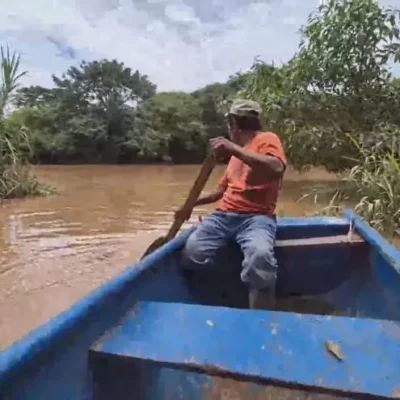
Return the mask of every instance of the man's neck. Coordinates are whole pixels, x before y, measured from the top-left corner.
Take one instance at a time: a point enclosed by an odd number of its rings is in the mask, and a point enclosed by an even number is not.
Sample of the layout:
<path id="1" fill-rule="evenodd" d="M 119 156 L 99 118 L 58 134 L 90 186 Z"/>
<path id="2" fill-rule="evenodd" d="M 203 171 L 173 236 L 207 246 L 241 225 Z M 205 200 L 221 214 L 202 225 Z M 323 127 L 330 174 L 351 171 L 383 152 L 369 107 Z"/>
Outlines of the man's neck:
<path id="1" fill-rule="evenodd" d="M 239 142 L 238 144 L 243 147 L 247 145 L 258 133 L 258 131 L 241 131 L 239 137 Z"/>

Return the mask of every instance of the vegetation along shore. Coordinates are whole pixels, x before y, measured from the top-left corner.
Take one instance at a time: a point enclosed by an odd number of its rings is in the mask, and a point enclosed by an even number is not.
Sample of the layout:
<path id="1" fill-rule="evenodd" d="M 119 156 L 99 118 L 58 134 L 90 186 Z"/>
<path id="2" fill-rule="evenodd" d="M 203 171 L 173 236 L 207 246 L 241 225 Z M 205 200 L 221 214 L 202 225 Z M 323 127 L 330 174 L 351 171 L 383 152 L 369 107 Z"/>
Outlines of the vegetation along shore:
<path id="1" fill-rule="evenodd" d="M 71 67 L 61 76 L 53 76 L 54 87 L 20 87 L 19 82 L 25 73 L 20 67 L 20 56 L 3 45 L 1 53 L 0 124 L 0 199 L 52 193 L 52 189 L 38 182 L 30 171 L 29 164 L 128 163 L 171 162 L 177 164 L 198 163 L 203 159 L 209 138 L 226 134 L 224 113 L 234 97 L 250 98 L 263 104 L 265 127 L 278 133 L 282 139 L 291 165 L 299 170 L 315 167 L 322 167 L 343 177 L 343 182 L 332 190 L 330 207 L 320 212 L 339 212 L 347 200 L 354 204 L 356 211 L 377 229 L 391 236 L 400 235 L 400 80 L 390 74 L 390 66 L 400 60 L 400 13 L 396 10 L 382 7 L 374 0 L 329 0 L 315 10 L 302 29 L 298 50 L 287 64 L 275 66 L 256 59 L 250 70 L 236 74 L 223 83 L 213 83 L 191 93 L 177 92 L 158 92 L 155 84 L 142 72 L 132 70 L 116 60 L 85 61 Z"/>

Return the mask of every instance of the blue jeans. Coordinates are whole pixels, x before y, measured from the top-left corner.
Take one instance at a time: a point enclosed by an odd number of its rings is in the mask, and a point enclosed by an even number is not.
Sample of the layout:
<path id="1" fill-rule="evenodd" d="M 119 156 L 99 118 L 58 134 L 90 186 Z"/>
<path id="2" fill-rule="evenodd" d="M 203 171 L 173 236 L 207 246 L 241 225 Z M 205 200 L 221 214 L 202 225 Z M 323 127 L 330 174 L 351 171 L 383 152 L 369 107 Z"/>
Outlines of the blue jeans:
<path id="1" fill-rule="evenodd" d="M 277 275 L 277 264 L 274 253 L 274 249 L 276 230 L 276 219 L 265 215 L 247 214 L 240 214 L 216 211 L 209 217 L 203 220 L 188 239 L 183 250 L 183 266 L 187 268 L 193 267 L 197 269 L 212 266 L 217 252 L 221 247 L 226 245 L 232 240 L 236 241 L 243 253 L 244 258 L 242 263 L 241 280 L 249 285 L 251 289 L 274 289 Z"/>

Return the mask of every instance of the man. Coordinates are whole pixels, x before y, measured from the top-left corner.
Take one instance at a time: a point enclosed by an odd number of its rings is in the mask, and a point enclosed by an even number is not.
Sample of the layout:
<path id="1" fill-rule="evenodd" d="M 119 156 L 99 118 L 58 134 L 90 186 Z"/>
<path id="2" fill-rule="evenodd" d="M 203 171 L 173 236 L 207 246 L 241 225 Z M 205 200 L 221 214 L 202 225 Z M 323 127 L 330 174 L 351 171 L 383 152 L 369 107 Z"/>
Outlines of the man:
<path id="1" fill-rule="evenodd" d="M 230 140 L 220 137 L 211 140 L 211 146 L 217 158 L 231 157 L 228 166 L 217 188 L 213 193 L 199 198 L 196 205 L 203 205 L 220 201 L 215 211 L 209 217 L 202 220 L 197 229 L 189 238 L 183 251 L 183 261 L 184 265 L 194 264 L 198 267 L 211 265 L 218 249 L 227 244 L 229 240 L 236 240 L 244 256 L 241 275 L 241 280 L 249 285 L 249 302 L 251 308 L 270 308 L 273 304 L 275 285 L 277 273 L 277 264 L 274 253 L 276 226 L 275 210 L 282 179 L 286 166 L 286 160 L 280 139 L 272 132 L 261 132 L 260 115 L 262 110 L 257 102 L 246 100 L 235 100 L 227 116 L 227 124 Z M 190 212 L 179 210 L 177 214 L 186 219 L 190 218 Z"/>

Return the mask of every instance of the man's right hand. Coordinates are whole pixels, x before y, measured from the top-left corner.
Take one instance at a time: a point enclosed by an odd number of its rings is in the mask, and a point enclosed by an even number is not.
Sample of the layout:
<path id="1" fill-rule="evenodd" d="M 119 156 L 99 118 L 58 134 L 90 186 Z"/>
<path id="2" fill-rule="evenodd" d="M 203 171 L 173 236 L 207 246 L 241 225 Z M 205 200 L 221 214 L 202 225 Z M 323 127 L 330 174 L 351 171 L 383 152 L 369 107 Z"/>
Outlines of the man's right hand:
<path id="1" fill-rule="evenodd" d="M 176 220 L 187 221 L 190 219 L 192 212 L 192 210 L 190 210 L 183 208 L 179 208 L 175 213 L 175 218 Z"/>

